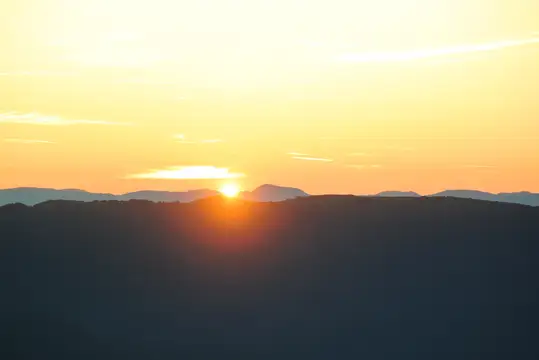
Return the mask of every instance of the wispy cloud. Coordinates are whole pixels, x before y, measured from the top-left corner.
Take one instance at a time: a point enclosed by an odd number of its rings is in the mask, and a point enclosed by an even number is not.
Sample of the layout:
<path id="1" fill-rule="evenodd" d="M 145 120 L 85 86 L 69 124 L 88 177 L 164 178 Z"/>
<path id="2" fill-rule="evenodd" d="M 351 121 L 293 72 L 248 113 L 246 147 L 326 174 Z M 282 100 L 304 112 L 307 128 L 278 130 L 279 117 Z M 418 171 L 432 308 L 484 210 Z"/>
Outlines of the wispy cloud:
<path id="1" fill-rule="evenodd" d="M 212 179 L 232 179 L 244 177 L 246 175 L 242 173 L 231 173 L 228 168 L 220 168 L 213 166 L 178 166 L 174 167 L 170 167 L 165 169 L 160 169 L 152 170 L 146 173 L 129 175 L 127 178 L 134 179 L 169 179 L 184 180 L 189 179 L 193 180 Z"/>
<path id="2" fill-rule="evenodd" d="M 314 157 L 302 156 L 294 156 L 291 158 L 297 160 L 312 161 L 327 162 L 331 162 L 335 161 L 333 159 L 323 158 Z"/>
<path id="3" fill-rule="evenodd" d="M 34 125 L 57 126 L 82 125 L 132 125 L 131 123 L 97 120 L 75 119 L 66 119 L 59 116 L 45 115 L 33 112 L 31 113 L 7 112 L 9 113 L 0 113 L 0 123 L 25 124 Z"/>
<path id="4" fill-rule="evenodd" d="M 539 44 L 539 37 L 523 39 L 501 41 L 466 45 L 462 45 L 438 48 L 430 49 L 423 49 L 399 52 L 370 52 L 350 53 L 342 54 L 337 57 L 338 61 L 354 63 L 376 63 L 401 62 L 448 56 L 455 55 L 459 55 L 472 53 L 493 51 L 536 44 Z"/>
<path id="5" fill-rule="evenodd" d="M 213 139 L 193 140 L 188 140 L 187 137 L 183 134 L 177 134 L 172 137 L 180 143 L 185 144 L 214 144 L 223 142 L 225 140 L 219 139 Z"/>
<path id="6" fill-rule="evenodd" d="M 290 152 L 286 154 L 292 157 L 290 159 L 307 161 L 330 162 L 333 162 L 334 160 L 329 158 L 311 155 L 309 154 L 297 152 Z"/>
<path id="7" fill-rule="evenodd" d="M 6 142 L 12 143 L 27 144 L 55 144 L 55 142 L 44 140 L 21 139 L 19 139 L 21 138 L 7 138 L 3 140 Z"/>

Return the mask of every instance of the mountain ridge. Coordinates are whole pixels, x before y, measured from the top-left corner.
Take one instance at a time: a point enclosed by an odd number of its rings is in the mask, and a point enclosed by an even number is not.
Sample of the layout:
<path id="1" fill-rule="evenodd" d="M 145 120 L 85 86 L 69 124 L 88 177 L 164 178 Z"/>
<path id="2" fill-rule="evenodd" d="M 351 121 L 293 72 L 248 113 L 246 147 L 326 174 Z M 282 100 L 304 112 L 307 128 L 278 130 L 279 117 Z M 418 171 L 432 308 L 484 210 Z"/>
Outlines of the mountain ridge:
<path id="1" fill-rule="evenodd" d="M 205 189 L 196 189 L 178 192 L 170 191 L 148 190 L 141 190 L 122 194 L 100 193 L 95 193 L 79 189 L 61 189 L 30 187 L 18 187 L 20 188 L 0 189 L 0 206 L 9 204 L 18 203 L 31 206 L 44 202 L 54 200 L 83 201 L 83 202 L 100 201 L 117 201 L 144 200 L 156 202 L 190 202 L 209 197 L 216 196 L 220 194 L 217 190 Z M 245 200 L 264 202 L 281 201 L 309 195 L 301 190 L 296 188 L 265 184 L 251 191 L 244 191 L 238 197 Z"/>
<path id="2" fill-rule="evenodd" d="M 144 200 L 156 202 L 190 202 L 209 197 L 216 196 L 220 194 L 217 190 L 207 189 L 196 189 L 178 192 L 153 190 L 141 190 L 122 194 L 100 193 L 95 193 L 80 189 L 61 189 L 30 187 L 20 187 L 8 189 L 0 189 L 0 206 L 9 204 L 18 203 L 32 206 L 46 201 L 57 200 L 82 201 L 86 202 L 95 201 L 117 201 Z M 448 189 L 434 194 L 424 195 L 411 191 L 385 191 L 371 195 L 356 195 L 360 196 L 383 197 L 451 197 L 511 203 L 533 206 L 539 206 L 539 194 L 527 191 L 492 193 L 478 190 L 460 189 Z M 306 197 L 311 195 L 298 188 L 267 184 L 264 184 L 250 191 L 244 191 L 239 194 L 239 198 L 243 200 L 262 202 L 272 202 L 288 200 L 298 197 Z"/>

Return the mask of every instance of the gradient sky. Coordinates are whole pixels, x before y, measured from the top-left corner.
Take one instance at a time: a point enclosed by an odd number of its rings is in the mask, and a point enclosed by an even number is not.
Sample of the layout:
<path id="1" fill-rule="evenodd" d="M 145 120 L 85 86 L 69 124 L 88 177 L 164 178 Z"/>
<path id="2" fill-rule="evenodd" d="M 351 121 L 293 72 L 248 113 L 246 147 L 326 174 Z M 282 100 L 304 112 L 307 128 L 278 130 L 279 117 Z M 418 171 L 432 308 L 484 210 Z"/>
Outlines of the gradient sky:
<path id="1" fill-rule="evenodd" d="M 264 182 L 299 187 L 310 193 L 372 193 L 384 190 L 412 190 L 427 194 L 446 189 L 467 188 L 496 192 L 525 190 L 539 192 L 539 0 L 333 0 L 329 1 L 259 0 L 1 0 L 0 11 L 0 188 L 27 186 L 85 189 L 91 191 L 121 193 L 141 189 L 186 190 L 235 182 L 248 190 Z"/>

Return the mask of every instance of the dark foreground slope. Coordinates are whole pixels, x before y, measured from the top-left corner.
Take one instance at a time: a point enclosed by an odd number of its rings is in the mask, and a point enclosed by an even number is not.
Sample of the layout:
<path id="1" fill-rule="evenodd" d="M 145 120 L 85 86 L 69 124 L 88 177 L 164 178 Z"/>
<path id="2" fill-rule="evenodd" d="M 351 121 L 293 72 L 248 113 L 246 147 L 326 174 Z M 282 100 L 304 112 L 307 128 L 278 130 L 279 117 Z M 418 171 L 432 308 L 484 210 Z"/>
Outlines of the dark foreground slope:
<path id="1" fill-rule="evenodd" d="M 539 359 L 538 333 L 539 209 L 524 206 L 448 198 L 388 199 L 326 196 L 263 204 L 224 201 L 216 198 L 189 204 L 156 204 L 148 202 L 119 202 L 97 203 L 51 202 L 31 207 L 13 205 L 0 208 L 0 352 L 1 359 L 425 359 Z"/>

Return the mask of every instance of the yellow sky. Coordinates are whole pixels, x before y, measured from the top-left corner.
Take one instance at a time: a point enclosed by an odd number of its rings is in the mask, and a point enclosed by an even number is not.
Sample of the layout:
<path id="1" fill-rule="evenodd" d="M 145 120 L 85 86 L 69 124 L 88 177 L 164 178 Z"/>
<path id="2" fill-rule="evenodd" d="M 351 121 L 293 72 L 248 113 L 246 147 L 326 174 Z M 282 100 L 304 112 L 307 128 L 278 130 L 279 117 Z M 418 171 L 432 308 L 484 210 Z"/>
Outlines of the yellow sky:
<path id="1" fill-rule="evenodd" d="M 191 2 L 173 0 L 1 0 L 0 5 L 0 188 L 27 186 L 82 189 L 118 193 L 144 189 L 182 190 L 216 186 L 233 181 L 248 189 L 264 183 L 296 186 L 312 193 L 371 193 L 384 190 L 412 190 L 426 194 L 449 188 L 479 189 L 493 192 L 526 190 L 539 192 L 539 0 L 337 0 L 327 1 L 271 0 L 210 0 Z"/>

